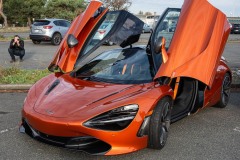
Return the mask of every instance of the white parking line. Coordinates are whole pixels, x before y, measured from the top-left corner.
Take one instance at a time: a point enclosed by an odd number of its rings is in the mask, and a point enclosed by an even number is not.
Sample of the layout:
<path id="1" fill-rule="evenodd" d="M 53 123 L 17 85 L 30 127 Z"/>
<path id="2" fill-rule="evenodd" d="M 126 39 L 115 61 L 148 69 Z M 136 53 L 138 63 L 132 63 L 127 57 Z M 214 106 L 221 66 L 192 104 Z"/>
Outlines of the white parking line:
<path id="1" fill-rule="evenodd" d="M 0 131 L 0 134 L 10 131 L 7 129 Z"/>
<path id="2" fill-rule="evenodd" d="M 0 133 L 1 134 L 11 131 L 18 128 L 18 126 L 15 127 L 7 129 L 1 130 Z"/>
<path id="3" fill-rule="evenodd" d="M 239 132 L 240 132 L 240 127 L 237 127 L 233 130 Z"/>

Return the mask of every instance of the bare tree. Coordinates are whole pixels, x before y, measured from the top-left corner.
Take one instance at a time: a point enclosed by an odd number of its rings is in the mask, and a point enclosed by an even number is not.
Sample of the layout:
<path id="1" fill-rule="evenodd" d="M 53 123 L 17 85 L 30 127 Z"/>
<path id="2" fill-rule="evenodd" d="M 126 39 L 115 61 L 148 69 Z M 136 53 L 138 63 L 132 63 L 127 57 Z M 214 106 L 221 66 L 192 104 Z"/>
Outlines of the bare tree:
<path id="1" fill-rule="evenodd" d="M 115 10 L 129 10 L 127 9 L 131 6 L 132 2 L 131 0 L 102 0 L 102 1 L 105 5 L 105 6 L 109 8 L 109 9 L 114 11 Z"/>
<path id="2" fill-rule="evenodd" d="M 3 17 L 4 21 L 4 26 L 7 27 L 8 27 L 7 18 L 3 12 L 3 0 L 0 0 L 0 15 Z"/>
<path id="3" fill-rule="evenodd" d="M 140 12 L 137 14 L 142 15 L 145 13 L 143 11 L 138 11 Z"/>

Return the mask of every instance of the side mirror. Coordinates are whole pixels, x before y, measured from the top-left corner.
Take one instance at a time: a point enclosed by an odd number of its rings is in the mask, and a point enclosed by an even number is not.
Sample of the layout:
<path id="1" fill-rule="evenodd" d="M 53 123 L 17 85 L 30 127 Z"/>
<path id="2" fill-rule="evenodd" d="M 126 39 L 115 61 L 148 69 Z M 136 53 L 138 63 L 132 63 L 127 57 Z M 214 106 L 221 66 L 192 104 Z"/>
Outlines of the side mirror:
<path id="1" fill-rule="evenodd" d="M 75 37 L 74 35 L 70 34 L 69 33 L 67 40 L 68 47 L 71 48 L 75 47 L 78 43 L 78 41 Z"/>
<path id="2" fill-rule="evenodd" d="M 166 63 L 168 59 L 168 55 L 165 47 L 166 41 L 167 40 L 163 37 L 159 37 L 157 41 L 155 43 L 154 49 L 156 54 L 162 53 L 162 55 L 163 63 Z"/>
<path id="3" fill-rule="evenodd" d="M 97 11 L 94 13 L 93 17 L 96 18 L 107 8 L 101 7 L 99 7 Z"/>

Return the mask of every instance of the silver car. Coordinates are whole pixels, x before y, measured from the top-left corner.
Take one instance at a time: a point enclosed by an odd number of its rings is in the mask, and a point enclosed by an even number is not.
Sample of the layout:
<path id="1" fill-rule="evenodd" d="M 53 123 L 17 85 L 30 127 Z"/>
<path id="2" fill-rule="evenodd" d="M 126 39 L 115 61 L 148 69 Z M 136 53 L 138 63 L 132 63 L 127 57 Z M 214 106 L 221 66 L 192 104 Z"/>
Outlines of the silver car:
<path id="1" fill-rule="evenodd" d="M 29 36 L 32 41 L 34 44 L 38 44 L 42 42 L 40 41 L 52 41 L 50 42 L 54 45 L 58 45 L 62 42 L 61 41 L 65 35 L 68 30 L 70 26 L 70 22 L 66 20 L 62 19 L 41 19 L 39 20 L 35 20 L 33 24 L 31 25 L 30 34 Z"/>
<path id="2" fill-rule="evenodd" d="M 145 23 L 143 27 L 142 33 L 147 33 L 152 32 L 153 28 L 147 24 Z"/>

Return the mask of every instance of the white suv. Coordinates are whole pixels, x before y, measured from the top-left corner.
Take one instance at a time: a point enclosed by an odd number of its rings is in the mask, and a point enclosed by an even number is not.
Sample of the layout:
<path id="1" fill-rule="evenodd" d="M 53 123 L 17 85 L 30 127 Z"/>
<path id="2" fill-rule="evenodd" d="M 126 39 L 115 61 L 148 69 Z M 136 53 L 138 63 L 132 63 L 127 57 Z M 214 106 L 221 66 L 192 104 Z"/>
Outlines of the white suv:
<path id="1" fill-rule="evenodd" d="M 52 41 L 50 42 L 54 45 L 58 45 L 62 42 L 61 41 L 65 35 L 68 30 L 70 26 L 70 22 L 66 20 L 62 19 L 41 19 L 39 20 L 35 20 L 33 24 L 31 25 L 30 34 L 29 36 L 32 41 L 34 44 L 38 44 L 42 42 L 40 41 Z"/>

